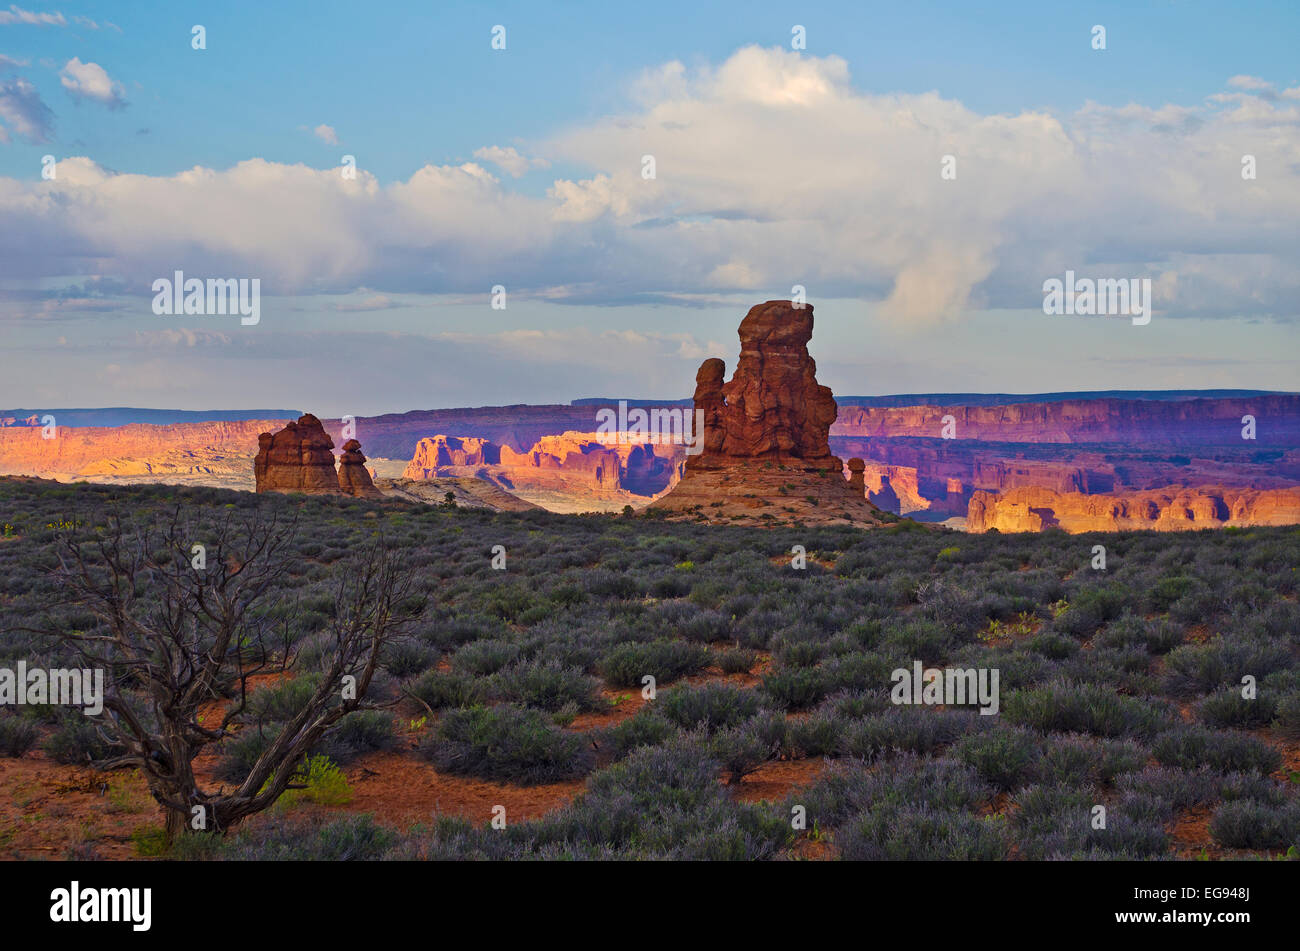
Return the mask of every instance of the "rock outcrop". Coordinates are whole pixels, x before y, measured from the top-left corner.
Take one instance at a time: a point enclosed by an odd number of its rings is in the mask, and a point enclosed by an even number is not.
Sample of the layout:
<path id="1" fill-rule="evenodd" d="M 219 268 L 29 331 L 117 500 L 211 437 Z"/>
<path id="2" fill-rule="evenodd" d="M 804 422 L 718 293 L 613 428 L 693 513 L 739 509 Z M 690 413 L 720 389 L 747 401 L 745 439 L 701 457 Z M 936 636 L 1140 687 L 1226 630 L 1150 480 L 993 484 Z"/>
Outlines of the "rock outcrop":
<path id="1" fill-rule="evenodd" d="M 856 457 L 848 459 L 847 467 L 850 473 L 849 480 L 848 479 L 850 489 L 859 494 L 865 495 L 866 490 L 865 488 L 864 473 L 866 466 L 863 459 Z"/>
<path id="2" fill-rule="evenodd" d="M 806 349 L 813 329 L 813 306 L 797 307 L 789 301 L 769 301 L 751 308 L 739 327 L 741 353 L 733 378 L 724 384 L 725 363 L 716 357 L 705 361 L 698 372 L 694 406 L 704 412 L 704 452 L 688 460 L 687 469 L 728 467 L 738 460 L 841 469 L 841 462 L 829 451 L 828 434 L 838 410 L 830 389 L 817 383 L 815 362 Z"/>
<path id="3" fill-rule="evenodd" d="M 1300 488 L 1261 490 L 1212 486 L 1190 488 L 1171 486 L 1155 490 L 1103 494 L 1061 493 L 1038 487 L 1023 487 L 1002 494 L 977 490 L 970 500 L 966 523 L 968 531 L 1034 532 L 1057 527 L 1071 533 L 1143 529 L 1161 531 L 1174 531 L 1231 526 L 1274 526 L 1300 523 Z"/>
<path id="4" fill-rule="evenodd" d="M 677 443 L 649 441 L 643 436 L 615 432 L 589 433 L 571 431 L 543 437 L 523 452 L 479 438 L 438 435 L 422 438 L 402 475 L 407 480 L 472 477 L 482 479 L 557 511 L 619 510 L 626 504 L 640 505 L 671 486 L 679 477 L 686 458 L 686 447 Z"/>
<path id="5" fill-rule="evenodd" d="M 343 445 L 343 452 L 339 459 L 339 465 L 337 475 L 339 489 L 343 494 L 363 498 L 382 498 L 383 494 L 374 484 L 370 471 L 365 467 L 366 457 L 362 454 L 360 443 L 355 439 L 350 439 Z"/>
<path id="6" fill-rule="evenodd" d="M 757 524 L 802 523 L 847 523 L 873 526 L 881 521 L 880 511 L 865 498 L 860 471 L 856 490 L 843 476 L 844 463 L 830 452 L 828 435 L 838 410 L 830 389 L 817 383 L 815 362 L 806 349 L 813 330 L 813 306 L 777 300 L 753 306 L 739 326 L 741 354 L 732 380 L 724 383 L 725 363 L 716 357 L 704 361 L 697 374 L 693 408 L 703 420 L 702 453 L 688 458 L 682 478 L 673 489 L 650 506 L 674 516 Z"/>
<path id="7" fill-rule="evenodd" d="M 340 494 L 341 490 L 333 453 L 333 442 L 316 416 L 305 414 L 276 433 L 263 433 L 258 436 L 259 449 L 254 465 L 257 492 L 297 492 L 311 494 Z"/>

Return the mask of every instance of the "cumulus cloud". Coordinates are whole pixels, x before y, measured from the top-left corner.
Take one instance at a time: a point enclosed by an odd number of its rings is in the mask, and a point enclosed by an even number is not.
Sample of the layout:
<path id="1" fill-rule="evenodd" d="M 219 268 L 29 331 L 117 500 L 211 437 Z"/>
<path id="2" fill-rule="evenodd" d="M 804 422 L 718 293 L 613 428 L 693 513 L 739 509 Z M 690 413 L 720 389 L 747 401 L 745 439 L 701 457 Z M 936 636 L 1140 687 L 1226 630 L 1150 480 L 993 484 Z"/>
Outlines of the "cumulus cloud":
<path id="1" fill-rule="evenodd" d="M 51 141 L 53 125 L 53 114 L 43 101 L 34 85 L 21 77 L 0 84 L 0 143 L 8 143 L 11 139 L 11 132 L 20 136 L 34 144 L 43 144 Z"/>
<path id="2" fill-rule="evenodd" d="M 92 62 L 83 63 L 79 58 L 75 57 L 66 63 L 60 73 L 61 84 L 74 98 L 95 101 L 112 109 L 121 108 L 126 104 L 123 86 L 112 79 L 102 66 Z"/>
<path id="3" fill-rule="evenodd" d="M 312 130 L 314 135 L 319 139 L 329 145 L 339 145 L 339 139 L 335 129 L 329 125 L 321 123 Z"/>
<path id="4" fill-rule="evenodd" d="M 182 265 L 188 274 L 261 277 L 264 293 L 482 293 L 499 283 L 515 294 L 573 287 L 584 302 L 688 299 L 730 292 L 784 297 L 803 284 L 810 298 L 855 296 L 876 302 L 899 324 L 945 321 L 977 308 L 1039 308 L 1043 281 L 1071 269 L 1082 276 L 1153 278 L 1156 314 L 1297 317 L 1300 185 L 1290 172 L 1300 159 L 1300 104 L 1286 94 L 1269 99 L 1240 77 L 1207 102 L 1084 107 L 1073 113 L 982 114 L 938 93 L 874 94 L 855 89 L 844 61 L 751 46 L 715 66 L 664 65 L 641 76 L 627 110 L 568 128 L 537 146 L 541 154 L 591 172 L 556 180 L 543 196 L 515 192 L 478 162 L 426 167 L 385 186 L 364 170 L 348 181 L 336 171 L 250 159 L 226 170 L 196 168 L 168 177 L 108 173 L 85 158 L 64 160 L 57 184 L 0 179 L 0 216 L 13 225 L 0 234 L 0 275 L 109 273 L 140 287 Z M 487 145 L 474 156 L 513 176 L 538 162 L 511 149 Z M 1259 177 L 1242 179 L 1241 157 L 1255 155 Z M 952 156 L 956 179 L 940 177 L 945 156 Z M 656 175 L 642 177 L 644 155 L 654 156 Z"/>
<path id="5" fill-rule="evenodd" d="M 480 148 L 473 153 L 475 157 L 487 162 L 494 164 L 515 178 L 521 177 L 531 168 L 544 168 L 549 166 L 549 162 L 541 158 L 530 158 L 521 154 L 512 147 L 501 147 L 495 146 Z"/>
<path id="6" fill-rule="evenodd" d="M 28 61 L 14 58 L 0 53 L 0 72 L 28 65 Z"/>

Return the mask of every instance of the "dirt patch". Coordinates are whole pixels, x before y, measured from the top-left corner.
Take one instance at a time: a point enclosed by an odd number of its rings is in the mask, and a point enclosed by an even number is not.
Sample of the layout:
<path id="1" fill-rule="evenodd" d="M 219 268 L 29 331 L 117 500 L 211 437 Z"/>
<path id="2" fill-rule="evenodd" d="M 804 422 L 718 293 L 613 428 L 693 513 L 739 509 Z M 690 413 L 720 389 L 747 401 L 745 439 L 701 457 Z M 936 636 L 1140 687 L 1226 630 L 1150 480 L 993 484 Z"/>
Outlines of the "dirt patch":
<path id="1" fill-rule="evenodd" d="M 767 763 L 742 780 L 740 784 L 728 787 L 735 799 L 742 802 L 752 803 L 762 801 L 776 802 L 781 800 L 794 791 L 811 785 L 825 768 L 826 761 L 820 758 L 795 760 L 778 760 Z"/>

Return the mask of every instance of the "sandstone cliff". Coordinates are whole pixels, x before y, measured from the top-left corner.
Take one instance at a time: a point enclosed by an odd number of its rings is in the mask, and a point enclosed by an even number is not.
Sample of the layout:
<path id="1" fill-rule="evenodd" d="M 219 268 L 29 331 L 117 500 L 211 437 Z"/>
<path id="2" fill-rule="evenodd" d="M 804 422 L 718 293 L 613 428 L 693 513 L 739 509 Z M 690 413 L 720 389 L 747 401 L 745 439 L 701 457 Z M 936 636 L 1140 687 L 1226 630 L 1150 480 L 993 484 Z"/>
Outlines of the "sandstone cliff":
<path id="1" fill-rule="evenodd" d="M 1212 486 L 1190 488 L 1171 486 L 1160 489 L 1118 494 L 1060 493 L 1038 487 L 1017 488 L 1004 493 L 975 492 L 970 501 L 966 529 L 978 533 L 994 529 L 1004 532 L 1041 531 L 1055 526 L 1071 533 L 1141 529 L 1172 531 L 1230 526 L 1283 525 L 1300 523 L 1300 488 L 1261 490 Z"/>
<path id="2" fill-rule="evenodd" d="M 1289 448 L 1300 444 L 1300 396 L 1280 394 L 1236 399 L 1142 400 L 1100 399 L 980 406 L 846 407 L 839 415 L 831 435 L 851 437 L 941 437 L 945 416 L 953 416 L 956 438 L 1004 442 L 1047 443 L 1120 442 L 1177 446 L 1241 445 L 1242 418 L 1248 414 L 1256 419 L 1256 445 Z"/>

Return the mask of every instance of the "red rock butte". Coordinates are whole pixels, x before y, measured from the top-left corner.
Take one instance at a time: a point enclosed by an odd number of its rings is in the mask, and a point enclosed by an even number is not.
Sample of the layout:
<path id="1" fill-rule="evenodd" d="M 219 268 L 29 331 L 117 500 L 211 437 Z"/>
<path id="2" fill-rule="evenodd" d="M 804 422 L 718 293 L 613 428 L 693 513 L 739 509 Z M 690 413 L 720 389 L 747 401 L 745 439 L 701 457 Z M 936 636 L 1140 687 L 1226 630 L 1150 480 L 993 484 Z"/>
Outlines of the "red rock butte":
<path id="1" fill-rule="evenodd" d="M 295 422 L 290 422 L 277 433 L 264 432 L 258 436 L 259 450 L 253 462 L 257 492 L 290 492 L 379 498 L 383 496 L 374 485 L 357 441 L 352 439 L 345 443 L 340 468 L 336 471 L 332 440 L 317 417 L 311 414 L 304 414 Z"/>
<path id="2" fill-rule="evenodd" d="M 878 524 L 881 512 L 842 476 L 843 462 L 830 452 L 828 436 L 838 412 L 831 390 L 816 381 L 816 366 L 806 347 L 813 333 L 813 306 L 775 299 L 752 307 L 739 326 L 741 352 L 733 378 L 724 384 L 725 363 L 716 357 L 705 360 L 697 374 L 694 407 L 703 414 L 703 452 L 688 458 L 681 482 L 650 508 L 709 520 Z"/>

